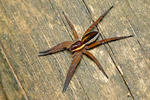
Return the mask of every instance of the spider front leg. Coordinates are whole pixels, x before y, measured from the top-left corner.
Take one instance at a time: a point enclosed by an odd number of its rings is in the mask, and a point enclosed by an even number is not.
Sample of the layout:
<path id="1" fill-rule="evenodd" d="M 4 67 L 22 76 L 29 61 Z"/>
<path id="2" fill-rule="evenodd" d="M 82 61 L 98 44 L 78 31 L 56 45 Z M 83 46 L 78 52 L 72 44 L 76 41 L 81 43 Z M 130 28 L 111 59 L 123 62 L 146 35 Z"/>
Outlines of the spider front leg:
<path id="1" fill-rule="evenodd" d="M 112 5 L 108 10 L 97 19 L 85 32 L 83 35 L 84 36 L 88 33 L 101 21 L 102 21 L 102 20 L 106 15 L 113 7 Z"/>
<path id="2" fill-rule="evenodd" d="M 62 50 L 67 49 L 69 49 L 72 43 L 72 41 L 66 41 L 64 42 L 63 42 L 53 47 L 48 50 L 39 52 L 39 55 L 37 56 L 45 56 L 50 54 L 55 53 Z"/>
<path id="3" fill-rule="evenodd" d="M 69 19 L 67 17 L 63 11 L 64 16 L 67 21 L 67 22 L 71 28 L 72 32 L 73 30 L 73 34 L 76 40 L 77 38 L 78 40 L 78 36 L 76 31 L 73 25 Z"/>
<path id="4" fill-rule="evenodd" d="M 72 78 L 76 68 L 77 68 L 77 66 L 79 63 L 81 59 L 82 55 L 82 53 L 80 52 L 75 52 L 74 57 L 73 55 L 73 60 L 69 68 L 66 79 L 64 85 L 63 91 L 61 92 L 65 92 L 70 82 L 71 78 Z"/>
<path id="5" fill-rule="evenodd" d="M 108 79 L 108 76 L 105 72 L 101 65 L 95 57 L 89 52 L 85 50 L 83 53 L 94 61 L 98 67 L 103 73 Z"/>
<path id="6" fill-rule="evenodd" d="M 128 35 L 130 36 L 117 37 L 109 38 L 95 42 L 91 44 L 86 46 L 86 49 L 90 49 L 102 44 L 103 44 L 114 41 L 127 38 L 132 37 L 134 36 L 132 35 Z"/>

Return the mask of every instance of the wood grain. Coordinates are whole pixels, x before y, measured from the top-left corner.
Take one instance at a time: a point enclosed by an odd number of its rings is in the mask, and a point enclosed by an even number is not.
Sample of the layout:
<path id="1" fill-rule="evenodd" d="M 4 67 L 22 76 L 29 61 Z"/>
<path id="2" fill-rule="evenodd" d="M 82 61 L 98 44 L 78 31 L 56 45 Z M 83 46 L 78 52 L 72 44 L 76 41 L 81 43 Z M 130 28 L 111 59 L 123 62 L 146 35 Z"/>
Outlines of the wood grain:
<path id="1" fill-rule="evenodd" d="M 148 0 L 100 0 L 21 0 L 0 0 L 0 99 L 5 100 L 52 100 L 101 100 L 149 100 L 150 98 L 150 58 L 150 8 L 150 1 Z M 106 38 L 119 36 L 134 35 L 134 37 L 109 43 L 98 47 L 90 51 L 98 60 L 101 64 L 108 75 L 110 79 L 107 79 L 92 61 L 85 56 L 84 56 L 79 65 L 75 74 L 72 79 L 70 84 L 66 92 L 62 93 L 63 86 L 67 72 L 72 60 L 72 54 L 67 51 L 60 52 L 49 56 L 39 58 L 37 55 L 39 51 L 45 50 L 61 42 L 74 39 L 72 32 L 64 17 L 62 12 L 64 11 L 67 16 L 73 24 L 78 33 L 79 37 L 81 38 L 86 29 L 102 14 L 113 5 L 114 7 L 103 20 L 95 29 L 101 33 L 99 40 Z"/>

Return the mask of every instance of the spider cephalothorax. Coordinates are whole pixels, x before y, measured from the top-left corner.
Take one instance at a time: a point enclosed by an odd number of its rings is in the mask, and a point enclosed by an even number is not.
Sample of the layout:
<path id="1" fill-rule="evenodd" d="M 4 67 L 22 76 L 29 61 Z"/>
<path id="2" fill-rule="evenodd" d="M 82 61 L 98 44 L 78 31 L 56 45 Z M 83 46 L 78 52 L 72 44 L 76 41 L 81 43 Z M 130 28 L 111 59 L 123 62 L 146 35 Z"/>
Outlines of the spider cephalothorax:
<path id="1" fill-rule="evenodd" d="M 65 92 L 74 73 L 77 66 L 80 61 L 83 54 L 84 54 L 93 60 L 101 71 L 102 71 L 104 75 L 108 78 L 107 74 L 105 72 L 96 58 L 89 52 L 87 50 L 95 47 L 102 44 L 113 41 L 122 39 L 130 37 L 132 37 L 132 35 L 120 37 L 116 37 L 104 39 L 105 40 L 96 41 L 99 35 L 99 33 L 95 31 L 90 32 L 94 27 L 95 26 L 98 24 L 111 9 L 112 7 L 113 9 L 113 6 L 111 7 L 101 16 L 87 29 L 83 35 L 83 36 L 81 40 L 79 40 L 77 33 L 74 27 L 70 21 L 69 20 L 64 13 L 63 13 L 65 17 L 65 18 L 67 21 L 73 32 L 74 38 L 75 36 L 75 40 L 74 42 L 72 41 L 66 41 L 59 44 L 55 46 L 48 50 L 40 52 L 39 55 L 40 56 L 44 56 L 55 53 L 62 50 L 66 49 L 71 51 L 73 54 L 73 60 L 70 67 L 69 68 L 66 79 L 64 85 L 63 92 Z"/>
<path id="2" fill-rule="evenodd" d="M 93 32 L 89 32 L 89 33 L 82 37 L 81 41 L 79 40 L 72 44 L 70 48 L 70 51 L 74 52 L 77 51 L 84 49 L 85 47 L 86 46 L 94 42 L 95 40 L 96 42 L 96 38 L 97 39 L 99 35 L 98 32 L 94 31 Z"/>

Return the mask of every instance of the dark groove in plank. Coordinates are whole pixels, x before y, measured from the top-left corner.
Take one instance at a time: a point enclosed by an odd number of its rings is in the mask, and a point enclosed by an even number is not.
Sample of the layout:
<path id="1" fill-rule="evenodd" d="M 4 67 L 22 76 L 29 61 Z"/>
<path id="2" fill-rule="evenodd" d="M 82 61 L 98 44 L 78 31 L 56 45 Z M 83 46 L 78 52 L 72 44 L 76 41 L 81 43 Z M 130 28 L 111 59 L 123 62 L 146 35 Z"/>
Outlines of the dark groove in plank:
<path id="1" fill-rule="evenodd" d="M 126 86 L 130 94 L 133 99 L 134 100 L 135 100 L 133 95 L 125 79 L 124 78 L 124 77 L 117 66 L 112 56 L 109 51 L 107 51 L 112 60 L 114 64 L 121 76 L 123 81 L 124 81 L 124 83 Z M 91 15 L 90 12 L 90 11 L 86 5 L 85 1 L 83 0 L 83 4 L 84 3 L 86 8 L 90 15 Z M 113 51 L 110 46 L 108 43 L 108 45 L 109 47 L 112 53 L 113 53 Z M 98 31 L 99 32 L 100 32 L 97 26 L 96 27 Z M 102 39 L 104 39 L 101 34 L 100 35 Z M 104 47 L 107 48 L 105 44 L 104 43 Z M 92 21 L 93 23 L 94 21 L 91 17 Z"/>
<path id="2" fill-rule="evenodd" d="M 145 54 L 144 59 L 149 69 L 150 69 L 150 66 L 148 66 L 148 63 L 146 59 L 145 60 L 145 56 L 149 59 L 150 61 L 150 57 L 147 56 L 145 51 L 142 46 L 139 40 L 137 40 L 137 41 L 141 48 L 144 54 L 144 56 Z"/>
<path id="3" fill-rule="evenodd" d="M 89 9 L 84 0 L 82 0 L 82 1 L 84 5 L 87 10 L 87 11 L 90 15 L 91 16 L 91 13 Z M 92 21 L 93 21 L 92 17 L 91 17 L 90 17 Z"/>
<path id="4" fill-rule="evenodd" d="M 19 86 L 22 90 L 25 98 L 27 100 L 29 100 L 25 91 L 21 84 L 20 80 L 19 80 L 17 75 L 14 70 L 7 57 L 5 53 L 3 48 L 1 47 L 0 47 L 3 55 L 7 62 L 10 68 L 11 69 L 14 76 Z"/>
<path id="5" fill-rule="evenodd" d="M 147 60 L 145 59 L 145 55 L 147 57 L 150 59 L 150 57 L 148 57 L 144 49 L 143 49 L 143 47 L 140 42 L 139 39 L 136 39 L 138 44 L 139 44 L 140 47 L 140 46 L 144 54 L 144 59 L 148 66 L 148 63 Z M 134 34 L 137 37 L 136 33 L 135 33 L 135 30 L 133 28 L 129 20 L 128 20 L 128 18 L 126 18 L 127 19 L 127 21 L 129 24 Z M 150 65 L 149 68 L 150 68 Z M 132 8 L 131 8 L 132 9 Z M 133 13 L 134 13 L 134 12 Z M 134 14 L 135 15 L 135 14 Z"/>
<path id="6" fill-rule="evenodd" d="M 90 99 L 87 93 L 82 85 L 83 84 L 79 81 L 81 80 L 78 80 L 84 92 L 88 99 L 89 100 L 90 100 Z"/>
<path id="7" fill-rule="evenodd" d="M 111 59 L 113 62 L 116 68 L 121 76 L 123 81 L 127 88 L 133 100 L 135 100 L 130 88 L 129 87 L 122 73 L 119 68 L 118 68 L 116 63 L 113 57 L 109 51 L 108 49 L 106 50 L 108 51 L 110 58 L 111 56 Z M 107 44 L 110 49 L 110 50 L 114 56 L 114 54 L 113 51 L 109 44 L 110 43 Z M 106 48 L 107 48 L 105 44 L 104 44 Z"/>

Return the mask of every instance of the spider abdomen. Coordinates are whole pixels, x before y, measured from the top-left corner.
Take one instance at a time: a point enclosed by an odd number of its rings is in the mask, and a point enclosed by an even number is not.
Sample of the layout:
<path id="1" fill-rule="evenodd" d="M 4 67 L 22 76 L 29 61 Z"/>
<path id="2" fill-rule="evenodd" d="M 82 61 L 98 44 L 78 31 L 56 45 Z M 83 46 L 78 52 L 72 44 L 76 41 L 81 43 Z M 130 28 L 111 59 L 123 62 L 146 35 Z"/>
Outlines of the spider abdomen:
<path id="1" fill-rule="evenodd" d="M 81 44 L 83 44 L 87 45 L 92 43 L 96 41 L 99 35 L 99 33 L 95 31 L 91 32 L 90 32 L 83 36 L 81 40 Z"/>

